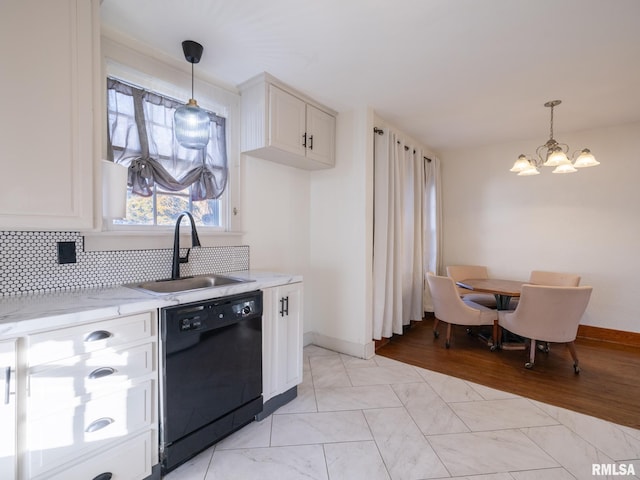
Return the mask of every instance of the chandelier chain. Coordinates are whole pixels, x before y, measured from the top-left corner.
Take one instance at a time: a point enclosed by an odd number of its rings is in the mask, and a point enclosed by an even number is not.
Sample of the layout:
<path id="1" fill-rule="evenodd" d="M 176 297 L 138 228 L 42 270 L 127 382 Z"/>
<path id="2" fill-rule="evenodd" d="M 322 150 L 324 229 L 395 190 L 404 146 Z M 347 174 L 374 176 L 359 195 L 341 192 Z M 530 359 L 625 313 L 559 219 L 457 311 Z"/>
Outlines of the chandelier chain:
<path id="1" fill-rule="evenodd" d="M 551 108 L 550 127 L 550 139 L 553 139 L 553 119 L 554 107 L 552 104 Z"/>

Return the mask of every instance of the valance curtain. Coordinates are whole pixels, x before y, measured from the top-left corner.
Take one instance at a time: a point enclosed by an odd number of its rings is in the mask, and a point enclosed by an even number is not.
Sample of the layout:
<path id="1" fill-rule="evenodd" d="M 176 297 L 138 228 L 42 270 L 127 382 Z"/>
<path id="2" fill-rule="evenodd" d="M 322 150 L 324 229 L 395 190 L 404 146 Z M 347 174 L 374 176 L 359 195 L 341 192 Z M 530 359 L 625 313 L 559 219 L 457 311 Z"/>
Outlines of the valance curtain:
<path id="1" fill-rule="evenodd" d="M 195 201 L 218 198 L 223 193 L 227 183 L 228 172 L 226 144 L 225 118 L 209 112 L 211 123 L 210 142 L 204 150 L 185 149 L 175 140 L 173 119 L 175 110 L 184 104 L 170 98 L 132 86 L 114 78 L 107 78 L 108 106 L 108 159 L 128 167 L 128 184 L 136 195 L 151 196 L 156 184 L 165 191 L 178 192 L 191 186 L 191 199 Z"/>
<path id="2" fill-rule="evenodd" d="M 425 280 L 427 270 L 437 270 L 438 255 L 438 224 L 436 183 L 438 178 L 438 165 L 436 159 L 426 160 L 421 149 L 406 144 L 398 133 L 386 129 L 382 135 L 375 135 L 374 156 L 374 222 L 373 275 L 373 338 L 377 339 L 403 333 L 403 325 L 408 325 L 411 320 L 421 320 L 424 312 L 431 304 Z"/>

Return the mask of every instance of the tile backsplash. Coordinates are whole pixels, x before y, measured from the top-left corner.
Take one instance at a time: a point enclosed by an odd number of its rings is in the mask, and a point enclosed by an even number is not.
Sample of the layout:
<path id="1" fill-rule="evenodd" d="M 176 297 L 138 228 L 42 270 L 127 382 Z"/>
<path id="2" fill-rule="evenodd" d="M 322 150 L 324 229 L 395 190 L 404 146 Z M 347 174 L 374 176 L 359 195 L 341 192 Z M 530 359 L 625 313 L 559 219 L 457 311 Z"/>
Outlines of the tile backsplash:
<path id="1" fill-rule="evenodd" d="M 44 293 L 75 290 L 84 288 L 107 287 L 126 283 L 171 277 L 172 250 L 168 249 L 85 252 L 83 248 L 83 238 L 79 232 L 40 232 L 0 231 L 0 297 L 37 293 Z M 188 263 L 181 265 L 181 275 L 194 275 L 206 273 L 224 273 L 249 268 L 249 246 L 198 247 L 191 250 Z M 75 242 L 77 263 L 58 264 L 58 242 Z M 180 254 L 185 255 L 187 249 L 182 249 Z"/>

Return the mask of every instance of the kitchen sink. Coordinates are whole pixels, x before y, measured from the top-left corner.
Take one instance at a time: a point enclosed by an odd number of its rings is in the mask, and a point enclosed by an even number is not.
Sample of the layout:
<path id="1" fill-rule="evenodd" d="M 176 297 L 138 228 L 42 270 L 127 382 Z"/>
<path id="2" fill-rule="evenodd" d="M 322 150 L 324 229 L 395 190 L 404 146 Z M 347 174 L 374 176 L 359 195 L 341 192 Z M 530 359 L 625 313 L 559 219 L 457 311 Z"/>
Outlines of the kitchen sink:
<path id="1" fill-rule="evenodd" d="M 176 293 L 194 290 L 251 282 L 255 280 L 250 280 L 219 275 L 209 274 L 201 275 L 176 279 L 165 279 L 150 281 L 140 282 L 124 285 L 129 288 L 144 290 L 157 294 Z"/>

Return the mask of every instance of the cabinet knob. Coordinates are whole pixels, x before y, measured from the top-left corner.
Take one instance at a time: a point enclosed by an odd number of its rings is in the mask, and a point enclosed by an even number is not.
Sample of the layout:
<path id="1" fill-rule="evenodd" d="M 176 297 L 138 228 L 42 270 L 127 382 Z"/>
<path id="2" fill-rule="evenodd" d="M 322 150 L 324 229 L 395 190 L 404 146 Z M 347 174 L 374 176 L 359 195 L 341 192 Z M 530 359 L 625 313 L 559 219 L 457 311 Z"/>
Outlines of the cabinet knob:
<path id="1" fill-rule="evenodd" d="M 102 340 L 108 338 L 112 336 L 112 333 L 104 330 L 98 330 L 92 332 L 85 337 L 85 342 L 90 342 Z"/>
<path id="2" fill-rule="evenodd" d="M 307 135 L 305 132 L 302 137 L 303 137 L 303 144 L 302 144 L 306 149 L 307 145 Z"/>
<path id="3" fill-rule="evenodd" d="M 86 433 L 90 433 L 95 432 L 104 428 L 115 422 L 115 420 L 109 417 L 103 417 L 92 422 L 85 430 Z"/>
<path id="4" fill-rule="evenodd" d="M 310 135 L 309 138 L 309 149 L 312 150 L 313 150 L 313 135 Z"/>

